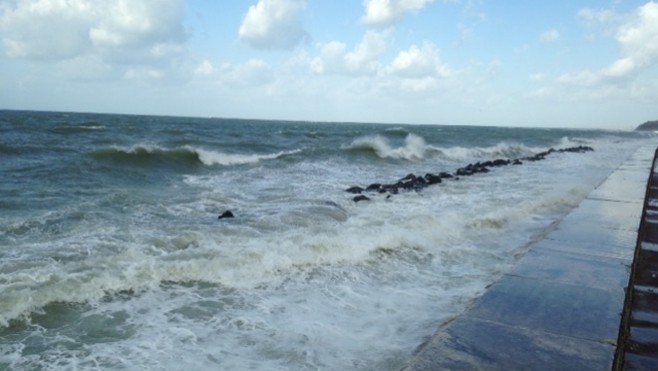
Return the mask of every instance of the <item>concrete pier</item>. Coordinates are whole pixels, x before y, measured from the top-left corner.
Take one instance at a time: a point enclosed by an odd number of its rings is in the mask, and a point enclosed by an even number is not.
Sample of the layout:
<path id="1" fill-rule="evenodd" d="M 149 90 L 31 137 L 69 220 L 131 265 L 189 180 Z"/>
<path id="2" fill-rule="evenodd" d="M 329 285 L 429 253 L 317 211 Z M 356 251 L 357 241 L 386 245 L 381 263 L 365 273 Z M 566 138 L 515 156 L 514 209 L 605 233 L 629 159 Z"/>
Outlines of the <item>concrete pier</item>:
<path id="1" fill-rule="evenodd" d="M 404 371 L 434 370 L 610 370 L 615 362 L 615 355 L 625 299 L 625 289 L 629 282 L 648 180 L 652 165 L 655 147 L 642 147 L 632 155 L 601 184 L 544 239 L 533 246 L 515 268 L 490 287 L 465 313 L 441 327 L 431 339 L 419 347 Z"/>

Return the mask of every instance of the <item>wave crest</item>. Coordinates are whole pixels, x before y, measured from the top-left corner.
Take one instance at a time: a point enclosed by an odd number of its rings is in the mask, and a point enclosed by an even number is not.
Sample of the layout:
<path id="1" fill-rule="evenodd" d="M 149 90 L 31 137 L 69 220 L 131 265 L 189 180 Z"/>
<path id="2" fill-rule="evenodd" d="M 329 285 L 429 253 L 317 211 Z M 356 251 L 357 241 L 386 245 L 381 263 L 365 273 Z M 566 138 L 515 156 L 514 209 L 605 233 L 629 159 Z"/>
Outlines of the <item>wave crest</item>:
<path id="1" fill-rule="evenodd" d="M 449 148 L 441 148 L 440 151 L 442 157 L 451 160 L 458 160 L 469 161 L 475 159 L 479 159 L 506 158 L 511 159 L 531 156 L 538 152 L 544 150 L 544 148 L 535 148 L 520 144 L 512 144 L 505 142 L 501 142 L 496 145 L 488 147 L 473 147 L 471 148 L 458 146 Z"/>
<path id="2" fill-rule="evenodd" d="M 428 146 L 423 137 L 413 134 L 407 134 L 404 145 L 394 148 L 390 143 L 388 139 L 380 135 L 370 136 L 357 139 L 350 144 L 347 148 L 351 151 L 368 153 L 373 154 L 380 158 L 388 158 L 410 160 L 419 160 L 425 158 L 427 152 L 435 147 Z"/>
<path id="3" fill-rule="evenodd" d="M 385 158 L 402 159 L 411 161 L 425 159 L 428 155 L 437 156 L 446 160 L 463 161 L 469 161 L 477 159 L 506 158 L 512 159 L 531 156 L 538 152 L 545 150 L 545 148 L 532 147 L 521 144 L 502 142 L 493 146 L 485 147 L 463 147 L 459 146 L 451 147 L 438 147 L 427 144 L 424 138 L 415 134 L 411 133 L 406 136 L 403 146 L 394 147 L 387 137 L 377 135 L 359 138 L 352 142 L 346 149 L 355 152 L 361 152 L 374 155 L 380 158 Z M 563 139 L 563 143 L 569 142 Z"/>
<path id="4" fill-rule="evenodd" d="M 168 163 L 168 162 L 195 165 L 215 166 L 214 165 L 228 166 L 250 164 L 257 163 L 262 160 L 270 160 L 279 158 L 283 156 L 295 154 L 302 151 L 299 149 L 288 151 L 282 151 L 270 154 L 231 154 L 194 147 L 189 145 L 173 148 L 166 148 L 155 145 L 137 145 L 129 148 L 125 147 L 113 147 L 95 151 L 94 156 L 101 158 L 108 158 L 120 162 L 129 162 L 133 164 Z"/>

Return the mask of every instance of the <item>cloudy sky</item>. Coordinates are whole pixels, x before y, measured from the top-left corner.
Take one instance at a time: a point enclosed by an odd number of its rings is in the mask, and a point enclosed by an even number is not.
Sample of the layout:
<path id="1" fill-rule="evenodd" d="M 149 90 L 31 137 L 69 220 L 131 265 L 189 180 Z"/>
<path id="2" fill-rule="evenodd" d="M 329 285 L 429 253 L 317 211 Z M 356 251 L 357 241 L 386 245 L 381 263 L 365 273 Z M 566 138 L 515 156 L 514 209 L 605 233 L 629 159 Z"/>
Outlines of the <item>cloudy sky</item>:
<path id="1" fill-rule="evenodd" d="M 622 0 L 593 1 L 511 0 L 9 0 L 0 0 L 0 108 L 299 120 L 509 126 L 612 128 L 630 129 L 645 121 L 658 119 L 658 2 Z"/>

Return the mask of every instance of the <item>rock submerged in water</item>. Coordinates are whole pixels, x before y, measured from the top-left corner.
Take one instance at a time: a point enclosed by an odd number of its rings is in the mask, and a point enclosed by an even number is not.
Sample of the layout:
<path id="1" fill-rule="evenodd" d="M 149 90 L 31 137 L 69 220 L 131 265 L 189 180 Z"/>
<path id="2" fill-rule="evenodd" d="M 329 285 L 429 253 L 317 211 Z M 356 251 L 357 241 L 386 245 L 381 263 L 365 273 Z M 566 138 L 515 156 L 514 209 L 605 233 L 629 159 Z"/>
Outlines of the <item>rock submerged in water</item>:
<path id="1" fill-rule="evenodd" d="M 222 214 L 218 216 L 218 219 L 230 218 L 234 218 L 234 214 L 229 210 L 226 211 L 222 213 Z"/>
<path id="2" fill-rule="evenodd" d="M 593 151 L 592 147 L 580 145 L 573 147 L 558 149 L 550 148 L 549 150 L 530 156 L 519 159 L 499 159 L 483 162 L 471 163 L 464 167 L 457 169 L 454 173 L 442 172 L 438 174 L 428 173 L 424 176 L 418 176 L 411 173 L 391 184 L 373 183 L 364 188 L 356 185 L 345 190 L 347 193 L 360 194 L 353 198 L 353 202 L 368 201 L 372 199 L 362 194 L 363 192 L 378 193 L 388 193 L 386 199 L 390 198 L 392 194 L 397 194 L 400 189 L 410 191 L 412 190 L 419 191 L 428 186 L 442 183 L 443 179 L 448 179 L 459 180 L 459 176 L 470 176 L 480 173 L 488 173 L 493 168 L 511 165 L 522 165 L 524 161 L 533 162 L 543 160 L 549 155 L 553 153 L 561 153 L 565 152 L 578 153 Z"/>

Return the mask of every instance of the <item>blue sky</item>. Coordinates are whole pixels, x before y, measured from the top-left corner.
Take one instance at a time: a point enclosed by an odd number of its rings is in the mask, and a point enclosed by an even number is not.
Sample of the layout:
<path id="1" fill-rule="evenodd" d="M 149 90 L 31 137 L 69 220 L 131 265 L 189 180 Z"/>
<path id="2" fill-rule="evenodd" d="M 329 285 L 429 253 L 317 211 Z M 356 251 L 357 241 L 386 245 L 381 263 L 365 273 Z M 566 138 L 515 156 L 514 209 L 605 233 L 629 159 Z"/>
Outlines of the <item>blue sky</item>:
<path id="1" fill-rule="evenodd" d="M 362 0 L 0 0 L 0 108 L 321 121 L 630 129 L 645 121 L 658 119 L 658 2 L 651 1 L 612 0 L 608 1 Z"/>

